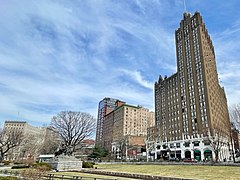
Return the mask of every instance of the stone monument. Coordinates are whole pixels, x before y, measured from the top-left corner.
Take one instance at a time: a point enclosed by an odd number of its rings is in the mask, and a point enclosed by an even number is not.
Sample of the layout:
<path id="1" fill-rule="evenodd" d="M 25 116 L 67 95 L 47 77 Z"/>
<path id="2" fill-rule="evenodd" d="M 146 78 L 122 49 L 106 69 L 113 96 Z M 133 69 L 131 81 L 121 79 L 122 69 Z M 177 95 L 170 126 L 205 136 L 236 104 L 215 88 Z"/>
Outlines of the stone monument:
<path id="1" fill-rule="evenodd" d="M 77 171 L 82 169 L 82 162 L 81 160 L 76 158 L 73 154 L 73 151 L 71 147 L 65 147 L 63 144 L 62 147 L 58 149 L 59 150 L 55 152 L 55 158 L 48 162 L 52 165 L 52 168 L 58 171 L 70 171 L 77 170 Z"/>

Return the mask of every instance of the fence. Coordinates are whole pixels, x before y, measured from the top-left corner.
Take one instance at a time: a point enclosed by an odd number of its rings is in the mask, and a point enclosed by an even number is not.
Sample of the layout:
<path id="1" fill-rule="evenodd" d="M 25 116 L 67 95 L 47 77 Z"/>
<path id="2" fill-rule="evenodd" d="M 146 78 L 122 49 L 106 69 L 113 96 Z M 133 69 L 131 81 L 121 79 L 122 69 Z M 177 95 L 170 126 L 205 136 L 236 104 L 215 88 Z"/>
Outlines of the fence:
<path id="1" fill-rule="evenodd" d="M 78 176 L 63 175 L 59 174 L 49 174 L 47 175 L 42 177 L 41 179 L 55 180 L 59 179 L 57 180 L 118 180 L 115 178 L 100 178 L 94 177 Z M 21 172 L 19 171 L 4 170 L 0 170 L 0 176 L 2 175 L 7 176 L 11 176 L 18 177 L 20 179 L 28 179 L 30 178 L 25 178 L 21 176 Z"/>
<path id="2" fill-rule="evenodd" d="M 12 176 L 20 176 L 20 172 L 18 171 L 14 171 L 4 170 L 0 170 L 0 175 L 3 174 L 1 175 Z"/>
<path id="3" fill-rule="evenodd" d="M 114 179 L 106 178 L 102 178 L 92 177 L 76 176 L 65 175 L 53 174 L 48 174 L 48 176 L 46 178 L 49 180 L 56 180 L 54 179 L 58 180 L 56 179 L 65 180 L 118 180 L 115 178 L 116 179 L 112 178 Z"/>

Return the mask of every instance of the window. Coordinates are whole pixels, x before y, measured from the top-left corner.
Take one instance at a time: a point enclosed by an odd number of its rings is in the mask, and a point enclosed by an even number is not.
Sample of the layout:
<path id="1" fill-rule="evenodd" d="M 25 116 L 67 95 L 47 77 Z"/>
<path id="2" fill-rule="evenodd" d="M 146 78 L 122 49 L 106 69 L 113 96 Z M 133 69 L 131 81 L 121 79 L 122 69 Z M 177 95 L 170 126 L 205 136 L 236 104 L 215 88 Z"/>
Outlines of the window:
<path id="1" fill-rule="evenodd" d="M 199 146 L 200 141 L 199 143 L 199 141 L 195 141 L 193 142 L 194 146 Z"/>
<path id="2" fill-rule="evenodd" d="M 197 122 L 197 118 L 196 117 L 194 121 L 195 121 L 196 124 Z"/>
<path id="3" fill-rule="evenodd" d="M 210 145 L 210 140 L 205 140 L 203 141 L 204 145 Z"/>
<path id="4" fill-rule="evenodd" d="M 179 148 L 180 148 L 180 143 L 176 143 L 176 147 Z"/>
<path id="5" fill-rule="evenodd" d="M 190 147 L 190 142 L 185 142 L 184 145 L 186 147 Z"/>
<path id="6" fill-rule="evenodd" d="M 166 149 L 168 146 L 164 144 L 163 147 L 163 149 Z"/>

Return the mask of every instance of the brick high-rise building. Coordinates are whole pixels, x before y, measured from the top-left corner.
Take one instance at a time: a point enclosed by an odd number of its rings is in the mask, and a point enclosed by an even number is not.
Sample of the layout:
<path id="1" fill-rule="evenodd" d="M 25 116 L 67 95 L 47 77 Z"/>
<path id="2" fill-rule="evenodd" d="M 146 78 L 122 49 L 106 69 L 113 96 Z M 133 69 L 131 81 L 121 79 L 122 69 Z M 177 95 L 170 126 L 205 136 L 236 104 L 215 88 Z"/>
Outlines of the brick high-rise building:
<path id="1" fill-rule="evenodd" d="M 228 158 L 229 154 L 227 149 L 227 141 L 230 131 L 230 123 L 227 105 L 227 101 L 223 87 L 220 86 L 217 71 L 214 48 L 204 22 L 199 12 L 196 12 L 193 16 L 189 13 L 184 13 L 184 17 L 175 33 L 177 64 L 177 72 L 171 76 L 162 78 L 161 75 L 155 85 L 155 102 L 156 126 L 160 128 L 160 138 L 161 142 L 156 149 L 156 157 L 168 154 L 166 149 L 174 152 L 175 156 L 183 158 L 195 158 L 199 160 L 203 160 L 209 157 L 212 150 L 207 141 L 207 136 L 222 136 L 226 138 L 226 142 L 222 142 L 226 145 L 221 151 L 221 160 Z"/>
<path id="2" fill-rule="evenodd" d="M 147 133 L 147 128 L 155 125 L 155 117 L 154 112 L 149 111 L 149 109 L 138 106 L 134 106 L 126 104 L 123 104 L 105 116 L 105 120 L 103 137 L 104 147 L 108 149 L 111 152 L 116 155 L 117 152 L 121 151 L 121 157 L 127 155 L 122 152 L 126 152 L 126 149 L 135 147 L 140 147 L 145 146 L 144 138 L 146 137 Z"/>
<path id="3" fill-rule="evenodd" d="M 103 131 L 103 129 L 105 121 L 105 116 L 112 111 L 117 107 L 125 103 L 121 101 L 116 99 L 105 97 L 104 99 L 99 102 L 98 111 L 97 123 L 96 140 L 96 144 L 103 146 L 103 141 L 102 139 L 104 129 Z"/>

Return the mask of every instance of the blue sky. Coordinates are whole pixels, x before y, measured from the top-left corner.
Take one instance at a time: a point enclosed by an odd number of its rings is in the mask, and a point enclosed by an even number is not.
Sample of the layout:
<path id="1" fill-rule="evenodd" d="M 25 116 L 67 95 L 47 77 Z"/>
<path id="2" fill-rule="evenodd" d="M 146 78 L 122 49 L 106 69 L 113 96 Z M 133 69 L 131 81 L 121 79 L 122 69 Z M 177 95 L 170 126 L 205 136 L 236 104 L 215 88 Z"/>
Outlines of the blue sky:
<path id="1" fill-rule="evenodd" d="M 133 105 L 142 105 L 153 110 L 153 84 L 158 78 L 159 74 L 168 76 L 176 72 L 176 63 L 174 33 L 178 27 L 183 15 L 184 8 L 182 0 L 76 0 L 71 1 L 63 0 L 45 0 L 37 1 L 23 0 L 19 1 L 15 0 L 0 0 L 0 118 L 1 124 L 6 120 L 25 120 L 34 125 L 48 125 L 52 116 L 63 110 L 71 110 L 87 112 L 96 117 L 98 102 L 105 97 L 114 97 Z M 240 53 L 240 0 L 233 0 L 224 2 L 217 0 L 186 0 L 187 10 L 192 13 L 197 10 L 201 12 L 215 47 L 218 72 L 221 83 L 225 88 L 229 105 L 240 102 Z"/>

